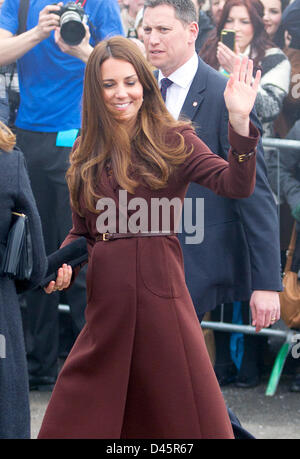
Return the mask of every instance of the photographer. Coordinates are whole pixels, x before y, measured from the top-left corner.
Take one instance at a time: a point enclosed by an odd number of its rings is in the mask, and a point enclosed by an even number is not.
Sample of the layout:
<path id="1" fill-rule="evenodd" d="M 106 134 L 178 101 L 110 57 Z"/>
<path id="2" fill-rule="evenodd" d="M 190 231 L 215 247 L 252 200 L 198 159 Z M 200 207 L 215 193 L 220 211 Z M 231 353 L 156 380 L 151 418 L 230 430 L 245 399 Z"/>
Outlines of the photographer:
<path id="1" fill-rule="evenodd" d="M 85 27 L 85 35 L 78 45 L 67 44 L 62 38 L 60 25 L 63 11 L 68 10 L 69 3 L 65 1 L 55 4 L 48 4 L 49 0 L 36 0 L 30 3 L 27 18 L 27 30 L 17 36 L 20 0 L 5 0 L 0 17 L 0 66 L 17 61 L 20 86 L 20 105 L 16 121 L 17 131 L 17 143 L 24 153 L 28 166 L 31 183 L 41 218 L 47 254 L 55 252 L 71 228 L 71 214 L 69 206 L 69 196 L 65 178 L 70 151 L 79 129 L 81 121 L 81 101 L 85 64 L 96 43 L 108 36 L 123 34 L 119 8 L 117 0 L 84 0 L 82 6 L 88 18 L 87 25 L 81 15 L 81 6 L 76 2 L 72 7 L 79 18 L 80 27 Z M 25 332 L 28 338 L 28 364 L 31 389 L 51 389 L 56 379 L 58 369 L 57 365 L 59 345 L 58 306 L 61 301 L 59 291 L 50 297 L 41 292 L 32 292 L 26 296 L 27 304 L 27 323 Z M 75 339 L 84 324 L 84 308 L 86 303 L 85 284 L 85 277 L 84 273 L 64 295 L 64 300 L 70 307 Z"/>
<path id="2" fill-rule="evenodd" d="M 16 63 L 0 67 L 0 120 L 13 130 L 17 112 L 19 104 L 19 91 L 18 76 L 17 74 Z"/>
<path id="3" fill-rule="evenodd" d="M 16 114 L 19 103 L 19 94 L 18 79 L 16 69 L 16 63 L 11 63 L 13 64 L 2 66 L 0 68 L 0 121 L 7 125 L 11 128 L 13 128 Z M 4 1 L 5 0 L 0 0 L 0 12 Z"/>

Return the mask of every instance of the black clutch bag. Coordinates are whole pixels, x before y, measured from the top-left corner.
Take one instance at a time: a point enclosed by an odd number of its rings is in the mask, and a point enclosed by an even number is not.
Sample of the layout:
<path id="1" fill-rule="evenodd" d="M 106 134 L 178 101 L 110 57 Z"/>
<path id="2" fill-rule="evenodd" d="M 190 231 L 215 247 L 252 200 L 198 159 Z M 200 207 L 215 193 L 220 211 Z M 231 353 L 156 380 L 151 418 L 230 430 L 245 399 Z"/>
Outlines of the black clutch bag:
<path id="1" fill-rule="evenodd" d="M 7 239 L 2 265 L 2 275 L 6 275 L 10 278 L 20 280 L 29 280 L 31 276 L 33 266 L 32 243 L 29 227 L 28 217 L 22 213 L 12 212 L 12 222 Z"/>
<path id="2" fill-rule="evenodd" d="M 73 268 L 87 261 L 88 259 L 87 243 L 85 237 L 79 237 L 79 238 L 70 243 L 64 247 L 52 253 L 47 257 L 48 261 L 48 269 L 44 279 L 42 281 L 39 286 L 42 287 L 47 286 L 49 282 L 56 279 L 58 269 L 65 263 L 69 265 Z"/>

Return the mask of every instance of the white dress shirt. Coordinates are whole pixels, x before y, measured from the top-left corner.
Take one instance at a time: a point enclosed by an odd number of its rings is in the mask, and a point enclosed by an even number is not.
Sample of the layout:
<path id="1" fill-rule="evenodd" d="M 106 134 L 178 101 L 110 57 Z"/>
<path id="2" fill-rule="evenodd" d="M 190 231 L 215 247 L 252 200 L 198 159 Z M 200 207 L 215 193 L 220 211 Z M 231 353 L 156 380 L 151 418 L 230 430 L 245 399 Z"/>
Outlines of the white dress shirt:
<path id="1" fill-rule="evenodd" d="M 196 52 L 187 62 L 170 75 L 167 77 L 174 83 L 167 89 L 166 100 L 166 106 L 168 110 L 171 114 L 176 120 L 178 119 L 183 105 L 189 90 L 198 68 L 198 57 Z M 161 81 L 164 76 L 159 69 L 158 79 L 159 87 Z"/>

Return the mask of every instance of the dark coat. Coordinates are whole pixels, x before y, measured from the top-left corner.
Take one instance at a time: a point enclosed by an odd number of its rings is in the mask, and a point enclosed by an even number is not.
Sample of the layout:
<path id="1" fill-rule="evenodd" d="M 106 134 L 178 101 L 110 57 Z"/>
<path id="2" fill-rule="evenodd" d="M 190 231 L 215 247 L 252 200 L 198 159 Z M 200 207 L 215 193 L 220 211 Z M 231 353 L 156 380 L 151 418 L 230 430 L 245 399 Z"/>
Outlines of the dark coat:
<path id="1" fill-rule="evenodd" d="M 80 236 L 87 237 L 89 248 L 89 259 L 87 275 L 87 293 L 86 324 L 67 359 L 58 379 L 41 428 L 38 438 L 232 438 L 232 429 L 223 398 L 208 355 L 201 328 L 185 283 L 182 255 L 177 236 L 144 237 L 95 242 L 98 235 L 96 225 L 97 215 L 85 210 L 83 216 L 73 213 L 73 227 L 65 243 L 69 243 Z M 224 160 L 212 154 L 191 129 L 182 130 L 188 149 L 193 143 L 194 151 L 169 180 L 167 187 L 154 191 L 145 186 L 138 186 L 134 195 L 128 194 L 128 202 L 137 197 L 145 199 L 150 210 L 152 197 L 183 200 L 189 182 L 194 180 L 222 195 L 233 196 L 248 196 L 254 188 L 255 166 L 255 157 L 239 164 L 235 156 L 230 156 L 230 169 Z M 114 200 L 118 206 L 118 195 L 120 188 L 112 175 L 105 169 L 100 180 L 103 193 Z M 252 139 L 246 140 L 232 133 L 232 144 L 239 151 L 250 152 L 256 146 L 258 131 L 254 129 Z M 127 219 L 132 215 L 130 210 L 126 215 Z M 171 231 L 175 227 L 171 219 Z M 173 133 L 169 141 L 175 138 Z"/>
<path id="2" fill-rule="evenodd" d="M 247 199 L 230 199 L 218 196 L 206 188 L 194 183 L 190 185 L 186 197 L 204 198 L 204 241 L 199 244 L 185 244 L 186 234 L 182 233 L 180 239 L 183 250 L 187 284 L 197 311 L 199 315 L 214 308 L 219 304 L 234 301 L 249 300 L 253 290 L 281 290 L 279 229 L 276 206 L 267 178 L 262 145 L 260 141 L 258 148 L 257 161 L 256 186 L 253 194 Z M 228 115 L 223 95 L 227 79 L 206 64 L 199 57 L 199 66 L 180 114 L 193 121 L 198 135 L 214 153 L 226 159 L 229 146 L 227 132 Z M 255 125 L 260 126 L 257 118 L 253 112 L 251 118 Z"/>
<path id="3" fill-rule="evenodd" d="M 0 275 L 0 334 L 5 343 L 5 352 L 0 359 L 0 438 L 30 438 L 30 425 L 28 379 L 26 358 L 24 345 L 21 315 L 16 288 L 14 281 Z M 11 214 L 13 210 L 22 212 L 28 216 L 33 243 L 33 270 L 31 280 L 25 283 L 19 284 L 19 292 L 38 284 L 44 276 L 47 266 L 40 220 L 31 189 L 22 153 L 17 149 L 10 153 L 0 152 L 0 261 L 2 260 L 6 241 L 11 221 Z"/>

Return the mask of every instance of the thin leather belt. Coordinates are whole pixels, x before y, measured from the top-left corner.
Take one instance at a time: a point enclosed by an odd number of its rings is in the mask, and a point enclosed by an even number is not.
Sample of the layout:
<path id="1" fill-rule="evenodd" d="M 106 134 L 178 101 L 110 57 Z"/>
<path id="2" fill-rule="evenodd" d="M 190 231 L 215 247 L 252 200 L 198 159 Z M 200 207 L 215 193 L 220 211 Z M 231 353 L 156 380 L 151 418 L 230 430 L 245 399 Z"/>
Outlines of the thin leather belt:
<path id="1" fill-rule="evenodd" d="M 175 236 L 178 234 L 174 232 L 161 232 L 133 233 L 127 232 L 129 233 L 112 233 L 106 232 L 108 233 L 104 233 L 100 234 L 96 237 L 96 241 L 104 241 L 106 242 L 115 240 L 119 239 L 123 239 L 141 237 L 169 236 Z"/>

